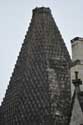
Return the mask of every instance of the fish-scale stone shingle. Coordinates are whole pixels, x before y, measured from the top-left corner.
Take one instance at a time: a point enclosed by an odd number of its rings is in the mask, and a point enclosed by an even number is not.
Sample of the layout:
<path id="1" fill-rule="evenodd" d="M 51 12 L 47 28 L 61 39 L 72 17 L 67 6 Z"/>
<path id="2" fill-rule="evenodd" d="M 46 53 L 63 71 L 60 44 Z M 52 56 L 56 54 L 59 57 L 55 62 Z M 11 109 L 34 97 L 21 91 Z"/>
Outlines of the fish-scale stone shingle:
<path id="1" fill-rule="evenodd" d="M 36 8 L 33 10 L 33 14 L 29 28 L 24 40 L 23 44 L 16 63 L 14 71 L 10 80 L 10 82 L 4 99 L 3 100 L 1 108 L 1 121 L 0 125 L 68 125 L 68 118 L 70 107 L 71 98 L 70 85 L 70 70 L 69 70 L 71 62 L 67 49 L 54 20 L 51 14 L 51 10 L 48 8 L 41 7 L 43 8 Z"/>

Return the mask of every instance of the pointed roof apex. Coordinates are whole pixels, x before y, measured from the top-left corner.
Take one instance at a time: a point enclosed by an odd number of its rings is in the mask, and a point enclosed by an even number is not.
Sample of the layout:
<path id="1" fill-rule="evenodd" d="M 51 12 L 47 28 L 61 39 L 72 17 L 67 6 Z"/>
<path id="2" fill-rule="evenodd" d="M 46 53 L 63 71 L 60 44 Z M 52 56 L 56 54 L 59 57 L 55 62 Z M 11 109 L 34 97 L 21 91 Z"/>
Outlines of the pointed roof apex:
<path id="1" fill-rule="evenodd" d="M 37 8 L 33 9 L 33 14 L 38 13 L 51 13 L 51 12 L 50 8 L 46 7 L 35 7 Z"/>
<path id="2" fill-rule="evenodd" d="M 78 95 L 79 102 L 83 113 L 83 91 L 81 91 Z"/>

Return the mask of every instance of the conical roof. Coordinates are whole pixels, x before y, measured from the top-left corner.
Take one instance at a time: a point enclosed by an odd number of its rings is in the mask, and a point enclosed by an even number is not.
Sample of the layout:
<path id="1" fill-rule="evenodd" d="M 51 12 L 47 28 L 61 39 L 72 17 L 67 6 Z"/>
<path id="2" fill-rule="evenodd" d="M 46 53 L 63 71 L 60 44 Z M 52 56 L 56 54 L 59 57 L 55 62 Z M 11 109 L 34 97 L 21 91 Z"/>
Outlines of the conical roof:
<path id="1" fill-rule="evenodd" d="M 2 121 L 1 125 L 3 124 L 14 125 L 19 124 L 26 125 L 24 124 L 33 125 L 53 125 L 51 124 L 55 122 L 58 124 L 62 124 L 66 125 L 68 116 L 68 110 L 69 112 L 71 94 L 70 93 L 70 80 L 69 67 L 71 62 L 70 57 L 64 42 L 61 36 L 57 26 L 51 14 L 51 10 L 48 8 L 40 7 L 42 8 L 34 8 L 33 13 L 31 21 L 30 26 L 27 33 L 26 34 L 23 44 L 16 63 L 14 71 L 10 80 L 10 82 L 4 99 L 1 107 Z M 59 117 L 56 117 L 58 113 Z"/>

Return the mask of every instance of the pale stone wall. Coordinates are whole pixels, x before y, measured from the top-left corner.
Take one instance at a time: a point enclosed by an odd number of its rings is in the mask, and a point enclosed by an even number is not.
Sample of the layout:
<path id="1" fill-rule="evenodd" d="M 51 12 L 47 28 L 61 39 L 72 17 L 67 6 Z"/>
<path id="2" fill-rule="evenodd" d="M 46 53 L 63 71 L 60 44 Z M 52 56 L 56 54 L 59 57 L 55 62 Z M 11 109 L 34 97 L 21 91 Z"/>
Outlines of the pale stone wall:
<path id="1" fill-rule="evenodd" d="M 78 59 L 82 61 L 83 61 L 83 39 L 81 39 L 74 41 L 72 44 L 72 60 L 74 61 Z"/>
<path id="2" fill-rule="evenodd" d="M 78 76 L 80 80 L 81 79 L 83 83 L 83 39 L 82 38 L 78 38 L 80 39 L 73 41 L 72 46 L 72 61 L 80 60 L 80 63 L 76 65 L 74 65 L 71 69 L 71 86 L 72 94 L 73 96 L 74 88 L 74 87 L 72 83 L 72 80 L 75 79 L 75 71 L 78 71 L 79 72 Z M 71 121 L 70 125 L 78 125 L 83 124 L 83 115 L 80 107 L 79 102 L 77 98 L 76 96 L 75 101 L 72 113 Z M 80 86 L 81 91 L 83 91 L 83 85 Z"/>
<path id="3" fill-rule="evenodd" d="M 71 68 L 71 84 L 72 82 L 72 80 L 75 79 L 75 71 L 78 71 L 79 72 L 78 76 L 80 80 L 81 78 L 83 84 L 83 65 L 79 64 L 80 65 L 75 65 L 75 66 Z M 71 85 L 72 93 L 73 95 L 74 87 L 72 83 Z M 83 85 L 80 86 L 81 91 L 83 91 Z"/>
<path id="4" fill-rule="evenodd" d="M 83 38 L 79 38 L 78 40 L 73 41 L 72 46 L 72 61 L 80 60 L 80 64 L 78 64 L 72 67 L 71 70 L 71 83 L 73 78 L 74 80 L 75 78 L 75 71 L 78 71 L 79 73 L 79 79 L 81 79 L 83 83 Z M 72 84 L 71 86 L 72 92 L 73 93 L 74 88 Z M 81 90 L 83 90 L 83 84 L 81 87 Z"/>

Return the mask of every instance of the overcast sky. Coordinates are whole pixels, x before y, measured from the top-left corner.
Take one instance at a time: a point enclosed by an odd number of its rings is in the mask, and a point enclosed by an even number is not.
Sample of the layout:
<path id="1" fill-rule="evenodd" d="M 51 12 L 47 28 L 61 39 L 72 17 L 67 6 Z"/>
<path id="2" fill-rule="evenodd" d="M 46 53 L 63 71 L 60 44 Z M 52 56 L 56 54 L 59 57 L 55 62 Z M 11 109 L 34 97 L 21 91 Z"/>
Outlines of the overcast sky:
<path id="1" fill-rule="evenodd" d="M 83 0 L 0 0 L 0 102 L 1 102 L 7 88 L 8 82 L 9 84 L 10 77 L 13 71 L 14 66 L 23 41 L 25 35 L 27 30 L 28 30 L 28 27 L 31 20 L 32 13 L 32 9 L 36 7 L 44 6 L 46 7 L 50 7 L 53 16 L 57 24 L 65 42 L 71 56 L 71 47 L 70 40 L 76 36 L 83 37 Z"/>

